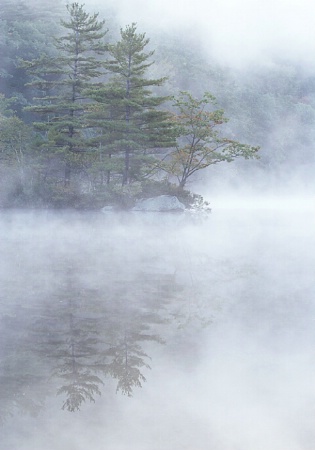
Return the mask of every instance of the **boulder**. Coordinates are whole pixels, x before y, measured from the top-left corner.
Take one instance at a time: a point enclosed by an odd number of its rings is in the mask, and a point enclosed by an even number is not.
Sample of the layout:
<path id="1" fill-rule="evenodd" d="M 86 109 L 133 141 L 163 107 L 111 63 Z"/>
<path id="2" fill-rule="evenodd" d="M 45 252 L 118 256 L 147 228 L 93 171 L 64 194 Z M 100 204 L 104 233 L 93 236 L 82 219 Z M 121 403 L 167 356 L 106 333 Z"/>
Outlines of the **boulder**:
<path id="1" fill-rule="evenodd" d="M 103 213 L 114 212 L 115 210 L 114 206 L 110 205 L 108 205 L 104 207 L 101 210 Z"/>
<path id="2" fill-rule="evenodd" d="M 135 206 L 131 209 L 134 211 L 163 212 L 182 212 L 185 210 L 185 206 L 180 202 L 176 196 L 165 195 L 161 195 L 156 197 L 145 199 L 141 199 L 137 201 Z"/>

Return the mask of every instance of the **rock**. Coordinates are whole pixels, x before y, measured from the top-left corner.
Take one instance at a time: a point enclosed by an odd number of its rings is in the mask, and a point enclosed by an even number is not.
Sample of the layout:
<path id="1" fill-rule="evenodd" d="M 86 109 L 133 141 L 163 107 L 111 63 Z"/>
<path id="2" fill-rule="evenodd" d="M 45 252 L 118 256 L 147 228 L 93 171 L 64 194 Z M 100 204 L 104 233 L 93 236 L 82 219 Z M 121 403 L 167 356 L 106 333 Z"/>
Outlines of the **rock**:
<path id="1" fill-rule="evenodd" d="M 104 213 L 110 212 L 114 212 L 115 210 L 114 206 L 108 205 L 104 207 L 100 210 Z"/>
<path id="2" fill-rule="evenodd" d="M 145 199 L 141 199 L 136 202 L 136 204 L 132 210 L 135 211 L 140 211 L 161 212 L 177 212 L 185 210 L 185 206 L 179 201 L 177 197 L 168 195 L 161 195 L 156 197 Z"/>

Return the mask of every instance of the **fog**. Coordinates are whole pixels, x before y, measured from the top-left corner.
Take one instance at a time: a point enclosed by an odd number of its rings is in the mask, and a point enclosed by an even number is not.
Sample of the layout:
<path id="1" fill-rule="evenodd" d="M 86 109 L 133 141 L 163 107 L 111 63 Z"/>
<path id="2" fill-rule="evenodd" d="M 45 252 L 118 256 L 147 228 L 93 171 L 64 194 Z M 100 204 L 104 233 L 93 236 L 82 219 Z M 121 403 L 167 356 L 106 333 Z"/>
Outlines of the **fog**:
<path id="1" fill-rule="evenodd" d="M 179 8 L 176 3 L 164 0 L 148 2 L 140 0 L 100 2 L 96 0 L 89 0 L 85 3 L 92 10 L 101 11 L 101 16 L 106 18 L 107 11 L 111 9 L 115 17 L 117 28 L 136 21 L 139 31 L 145 32 L 150 39 L 151 48 L 155 50 L 153 75 L 170 77 L 170 86 L 176 86 L 165 93 L 173 95 L 180 89 L 188 90 L 200 98 L 204 91 L 210 91 L 217 98 L 218 106 L 223 108 L 229 121 L 227 127 L 232 136 L 241 142 L 260 146 L 260 161 L 212 167 L 207 171 L 196 175 L 187 187 L 213 198 L 217 190 L 222 197 L 223 192 L 239 190 L 242 195 L 300 195 L 310 196 L 314 189 L 313 175 L 314 169 L 313 132 L 314 126 L 313 103 L 315 99 L 313 86 L 314 75 L 315 33 L 313 25 L 315 6 L 311 2 L 290 0 L 271 1 L 251 0 L 241 2 L 237 0 L 183 1 Z M 169 67 L 167 60 L 176 57 L 175 47 L 178 46 L 179 61 Z M 161 47 L 168 45 L 170 40 L 170 53 L 160 57 Z M 193 58 L 187 61 L 187 70 L 182 58 Z M 181 44 L 188 52 L 181 55 Z M 239 99 L 233 107 L 234 95 Z M 174 72 L 180 79 L 173 80 Z"/>
<path id="2" fill-rule="evenodd" d="M 315 14 L 315 5 L 305 0 L 279 0 L 275 2 L 271 0 L 247 0 L 243 1 L 235 0 L 185 0 L 180 3 L 180 8 L 177 3 L 164 0 L 148 2 L 141 0 L 120 0 L 119 2 L 107 1 L 105 6 L 113 6 L 118 15 L 121 25 L 132 22 L 136 22 L 146 31 L 151 33 L 155 30 L 175 31 L 182 30 L 183 34 L 187 33 L 192 40 L 199 39 L 206 53 L 210 54 L 222 63 L 235 67 L 250 66 L 254 64 L 270 64 L 273 57 L 298 61 L 301 64 L 314 67 L 315 33 L 313 23 L 313 18 Z M 85 3 L 96 9 L 103 8 L 104 4 L 94 0 L 90 0 Z"/>
<path id="3" fill-rule="evenodd" d="M 314 244 L 314 203 L 311 199 L 261 198 L 260 202 L 240 196 L 213 199 L 211 213 L 208 218 L 141 213 L 107 214 L 98 213 L 2 212 L 0 219 L 2 255 L 0 274 L 2 288 L 1 303 L 1 337 L 2 345 L 0 373 L 5 381 L 2 385 L 2 448 L 59 450 L 64 449 L 118 450 L 241 449 L 299 450 L 313 448 L 315 404 L 314 314 L 313 287 L 315 259 Z M 104 350 L 104 342 L 111 339 L 116 353 L 121 329 L 138 345 L 136 352 L 151 368 L 133 363 L 146 378 L 141 387 L 134 384 L 131 397 L 116 391 L 117 378 L 108 372 L 102 379 L 101 396 L 95 395 L 95 403 L 83 402 L 79 411 L 71 412 L 62 406 L 69 392 L 56 394 L 61 385 L 69 381 L 66 360 L 75 356 L 67 353 L 67 346 L 76 345 L 76 359 L 84 352 L 82 373 L 91 374 L 106 352 L 107 362 L 114 354 Z"/>
<path id="4" fill-rule="evenodd" d="M 315 439 L 315 330 L 314 279 L 315 257 L 315 204 L 312 160 L 305 159 L 298 164 L 288 163 L 268 172 L 268 166 L 252 161 L 211 167 L 195 177 L 187 187 L 210 201 L 211 214 L 183 214 L 85 211 L 0 210 L 0 419 L 1 449 L 44 450 L 313 450 Z M 314 68 L 315 40 L 315 4 L 298 0 L 261 1 L 217 0 L 174 3 L 169 1 L 109 0 L 105 4 L 97 0 L 85 0 L 88 8 L 104 11 L 111 7 L 120 26 L 137 21 L 140 32 L 145 31 L 155 48 L 154 36 L 160 33 L 189 37 L 208 59 L 244 72 L 254 66 L 272 66 L 277 58 L 292 61 L 311 74 Z M 286 144 L 288 129 L 294 130 L 296 124 L 281 127 L 281 119 L 273 127 Z M 292 139 L 293 148 L 300 136 L 297 132 Z M 309 155 L 313 154 L 312 145 L 308 143 Z M 299 125 L 302 136 L 305 124 Z"/>

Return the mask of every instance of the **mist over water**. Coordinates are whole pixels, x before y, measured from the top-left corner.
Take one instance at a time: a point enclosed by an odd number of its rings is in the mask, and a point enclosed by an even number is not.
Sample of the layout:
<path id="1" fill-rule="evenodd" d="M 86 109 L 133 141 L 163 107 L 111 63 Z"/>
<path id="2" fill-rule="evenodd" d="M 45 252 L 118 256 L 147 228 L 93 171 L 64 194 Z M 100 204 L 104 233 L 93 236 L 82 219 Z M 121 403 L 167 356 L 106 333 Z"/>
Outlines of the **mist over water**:
<path id="1" fill-rule="evenodd" d="M 0 220 L 2 261 L 0 269 L 1 286 L 1 363 L 2 388 L 7 396 L 1 407 L 11 411 L 2 427 L 2 448 L 57 450 L 61 449 L 166 450 L 193 449 L 289 450 L 312 449 L 314 441 L 315 391 L 314 270 L 315 266 L 314 205 L 313 200 L 296 197 L 296 202 L 280 198 L 241 199 L 217 197 L 211 202 L 213 210 L 207 220 L 198 221 L 177 216 L 157 215 L 154 219 L 146 214 L 105 215 L 100 213 L 2 212 Z M 74 311 L 74 319 L 87 333 L 92 322 L 102 343 L 110 336 L 117 349 L 121 330 L 129 332 L 147 364 L 139 369 L 147 380 L 133 388 L 132 397 L 116 392 L 117 378 L 109 375 L 103 377 L 102 396 L 95 395 L 95 403 L 83 402 L 80 411 L 61 410 L 66 394 L 55 395 L 64 380 L 55 369 L 65 358 L 65 348 L 56 337 L 68 332 L 65 304 Z M 91 361 L 99 361 L 102 344 L 93 345 L 90 340 L 90 349 L 85 364 L 91 372 Z M 35 407 L 38 417 L 31 417 L 27 402 L 23 406 L 21 395 L 43 405 Z M 140 340 L 136 335 L 153 337 Z M 80 339 L 73 333 L 77 346 Z M 11 380 L 4 378 L 10 372 Z"/>
<path id="2" fill-rule="evenodd" d="M 313 116 L 299 94 L 289 101 L 281 89 L 290 78 L 286 76 L 270 90 L 270 102 L 284 98 L 288 103 L 275 102 L 272 126 L 263 128 L 262 163 L 249 161 L 231 169 L 212 167 L 203 178 L 195 177 L 193 190 L 210 201 L 212 212 L 209 216 L 136 213 L 53 211 L 0 211 L 0 450 L 315 450 L 315 315 L 314 292 L 315 253 L 315 200 L 313 184 Z M 146 2 L 142 0 L 110 1 L 87 0 L 87 7 L 103 13 L 111 6 L 118 26 L 137 22 L 140 32 L 146 32 L 158 57 L 161 38 L 176 37 L 180 57 L 181 41 L 199 49 L 214 71 L 214 85 L 221 94 L 217 64 L 229 67 L 246 84 L 246 70 L 258 74 L 265 67 L 272 69 L 285 62 L 301 70 L 299 81 L 314 73 L 314 4 L 294 1 L 183 1 L 179 7 L 170 1 Z M 197 69 L 196 80 L 186 80 L 197 92 L 213 88 Z M 247 132 L 253 122 L 242 121 L 240 102 L 230 115 Z M 287 112 L 293 103 L 301 108 L 301 113 L 282 118 L 281 111 Z M 248 118 L 255 105 L 249 101 L 244 105 Z M 260 112 L 274 109 L 261 103 Z M 311 98 L 315 90 L 304 86 Z M 185 66 L 178 65 L 180 77 Z M 256 146 L 256 135 L 249 141 Z M 259 120 L 258 109 L 254 115 Z"/>

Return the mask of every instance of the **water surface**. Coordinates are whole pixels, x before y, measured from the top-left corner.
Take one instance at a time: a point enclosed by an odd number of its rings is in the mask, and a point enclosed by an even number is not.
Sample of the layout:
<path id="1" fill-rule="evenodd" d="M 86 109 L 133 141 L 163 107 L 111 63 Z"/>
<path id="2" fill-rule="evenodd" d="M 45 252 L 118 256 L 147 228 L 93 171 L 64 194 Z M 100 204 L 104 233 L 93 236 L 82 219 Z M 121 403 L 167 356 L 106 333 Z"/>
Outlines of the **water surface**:
<path id="1" fill-rule="evenodd" d="M 0 325 L 1 344 L 0 355 L 0 413 L 3 448 L 54 450 L 100 450 L 106 448 L 113 450 L 207 450 L 211 448 L 221 450 L 297 450 L 314 449 L 315 389 L 314 275 L 315 271 L 314 207 L 311 202 L 274 200 L 245 202 L 218 199 L 208 219 L 166 215 L 79 213 L 74 212 L 4 211 L 0 217 L 1 264 Z"/>

